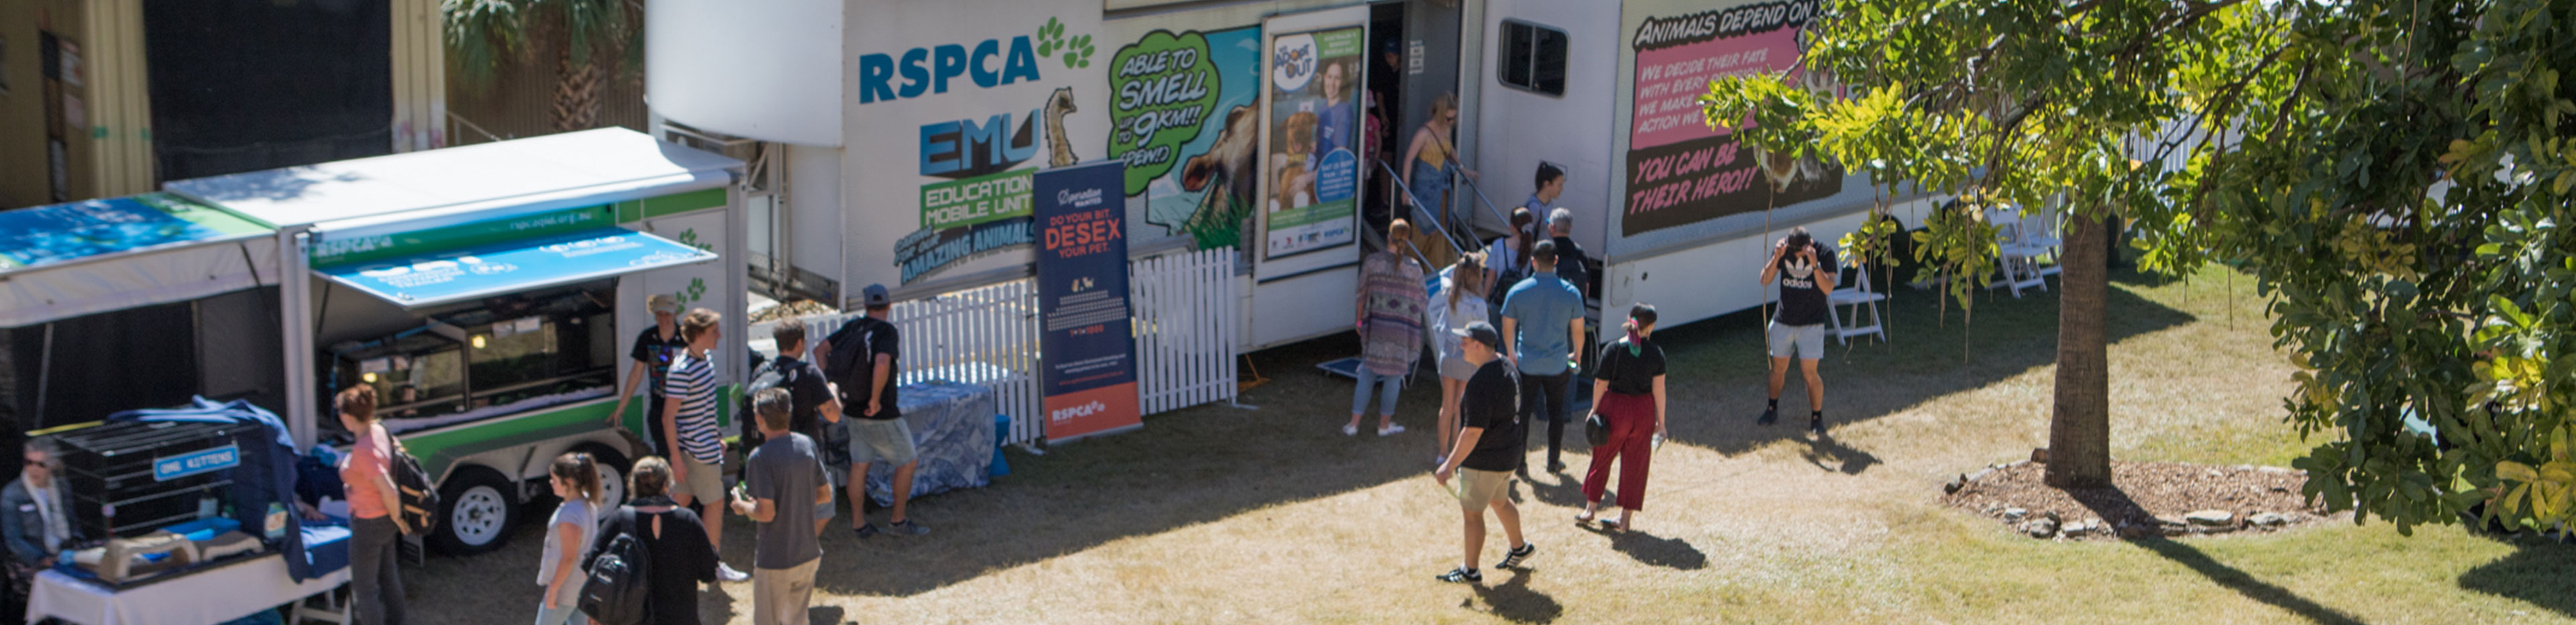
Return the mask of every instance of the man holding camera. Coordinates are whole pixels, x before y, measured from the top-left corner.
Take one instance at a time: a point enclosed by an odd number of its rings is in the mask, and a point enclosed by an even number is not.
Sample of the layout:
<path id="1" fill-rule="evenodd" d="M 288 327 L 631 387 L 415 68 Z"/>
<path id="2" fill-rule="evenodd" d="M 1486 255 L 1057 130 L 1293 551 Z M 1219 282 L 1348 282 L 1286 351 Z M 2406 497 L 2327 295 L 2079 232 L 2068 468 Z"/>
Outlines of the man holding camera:
<path id="1" fill-rule="evenodd" d="M 1831 312 L 1828 295 L 1833 291 L 1839 266 L 1833 250 L 1814 242 L 1810 233 L 1800 226 L 1777 244 L 1768 261 L 1763 264 L 1758 279 L 1767 286 L 1776 278 L 1780 281 L 1779 305 L 1767 331 L 1770 362 L 1768 405 L 1756 422 L 1767 426 L 1778 421 L 1778 405 L 1793 354 L 1802 373 L 1811 409 L 1809 431 L 1818 436 L 1825 434 L 1821 411 L 1823 385 L 1817 368 L 1823 351 L 1824 326 Z"/>

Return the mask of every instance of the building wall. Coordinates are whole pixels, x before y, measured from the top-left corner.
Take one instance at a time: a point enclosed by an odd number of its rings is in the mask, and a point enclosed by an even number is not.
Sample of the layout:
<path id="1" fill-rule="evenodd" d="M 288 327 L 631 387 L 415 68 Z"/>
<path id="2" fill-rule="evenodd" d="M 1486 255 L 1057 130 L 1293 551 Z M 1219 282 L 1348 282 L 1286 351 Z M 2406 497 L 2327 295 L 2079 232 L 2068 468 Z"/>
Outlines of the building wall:
<path id="1" fill-rule="evenodd" d="M 39 15 L 45 2 L 37 0 L 0 0 L 0 208 L 21 207 L 46 203 L 50 196 L 46 164 L 44 95 L 46 90 L 41 72 Z"/>

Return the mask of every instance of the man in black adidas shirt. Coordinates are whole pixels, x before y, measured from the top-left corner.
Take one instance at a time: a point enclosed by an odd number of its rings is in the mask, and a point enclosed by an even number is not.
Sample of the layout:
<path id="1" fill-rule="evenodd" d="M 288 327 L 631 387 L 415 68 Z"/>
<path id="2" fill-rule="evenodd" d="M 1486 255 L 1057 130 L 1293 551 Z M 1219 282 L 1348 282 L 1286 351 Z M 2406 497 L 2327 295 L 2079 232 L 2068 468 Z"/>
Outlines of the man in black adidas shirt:
<path id="1" fill-rule="evenodd" d="M 1777 422 L 1778 403 L 1793 354 L 1802 372 L 1811 410 L 1809 430 L 1820 437 L 1825 432 L 1821 414 L 1823 385 L 1817 368 L 1822 355 L 1824 327 L 1831 312 L 1829 294 L 1833 291 L 1839 266 L 1833 250 L 1815 242 L 1806 228 L 1798 227 L 1776 245 L 1772 256 L 1762 265 L 1759 282 L 1768 286 L 1776 277 L 1780 282 L 1780 301 L 1767 333 L 1771 360 L 1768 405 L 1756 422 L 1764 426 Z"/>
<path id="2" fill-rule="evenodd" d="M 1497 357 L 1503 336 L 1492 325 L 1479 321 L 1457 330 L 1465 360 L 1478 366 L 1461 395 L 1460 414 L 1462 430 L 1433 476 L 1444 487 L 1450 486 L 1454 472 L 1457 482 L 1455 489 L 1465 519 L 1464 559 L 1461 566 L 1436 578 L 1446 582 L 1479 583 L 1483 578 L 1477 566 L 1485 536 L 1484 511 L 1489 508 L 1502 523 L 1511 547 L 1496 568 L 1516 568 L 1536 551 L 1523 537 L 1518 510 L 1508 496 L 1513 475 L 1523 459 L 1525 445 L 1517 402 L 1520 395 L 1509 366 Z"/>

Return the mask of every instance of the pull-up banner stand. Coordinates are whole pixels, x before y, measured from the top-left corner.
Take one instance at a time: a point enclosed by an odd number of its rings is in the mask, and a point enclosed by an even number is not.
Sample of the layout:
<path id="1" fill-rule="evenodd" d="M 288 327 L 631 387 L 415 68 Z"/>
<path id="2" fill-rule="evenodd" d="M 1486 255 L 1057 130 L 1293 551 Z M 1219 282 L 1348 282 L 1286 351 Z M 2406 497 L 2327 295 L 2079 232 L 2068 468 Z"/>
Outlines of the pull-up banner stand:
<path id="1" fill-rule="evenodd" d="M 1127 244 L 1125 240 L 1124 163 L 1114 159 L 1038 171 L 1033 177 L 1033 218 L 1039 231 L 1035 268 L 1041 308 L 1041 383 L 1046 435 L 1051 443 L 1142 427 L 1129 300 Z"/>

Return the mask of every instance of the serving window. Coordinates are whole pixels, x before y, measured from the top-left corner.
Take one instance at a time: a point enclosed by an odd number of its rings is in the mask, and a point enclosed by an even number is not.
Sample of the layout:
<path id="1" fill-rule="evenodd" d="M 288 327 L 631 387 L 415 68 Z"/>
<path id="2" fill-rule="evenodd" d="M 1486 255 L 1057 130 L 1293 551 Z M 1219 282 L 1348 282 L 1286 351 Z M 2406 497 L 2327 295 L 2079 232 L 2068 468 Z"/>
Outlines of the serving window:
<path id="1" fill-rule="evenodd" d="M 614 281 L 602 281 L 488 299 L 422 316 L 419 326 L 372 340 L 348 341 L 332 346 L 328 363 L 329 392 L 364 384 L 376 388 L 379 399 L 378 415 L 397 433 L 514 414 L 613 394 L 617 362 L 614 320 Z"/>

